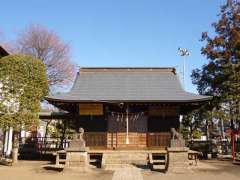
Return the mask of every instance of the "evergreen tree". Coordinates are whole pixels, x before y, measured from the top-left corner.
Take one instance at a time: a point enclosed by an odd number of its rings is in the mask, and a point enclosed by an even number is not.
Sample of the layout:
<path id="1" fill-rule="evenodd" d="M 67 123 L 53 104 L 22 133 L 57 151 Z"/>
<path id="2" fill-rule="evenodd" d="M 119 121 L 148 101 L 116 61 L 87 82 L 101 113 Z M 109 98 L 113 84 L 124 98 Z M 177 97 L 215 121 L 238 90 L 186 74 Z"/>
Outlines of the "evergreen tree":
<path id="1" fill-rule="evenodd" d="M 17 162 L 18 148 L 18 137 L 19 133 L 22 129 L 26 130 L 33 125 L 37 125 L 38 123 L 40 107 L 40 102 L 44 96 L 48 93 L 48 84 L 46 76 L 46 71 L 45 66 L 41 60 L 35 58 L 30 56 L 18 55 L 10 55 L 4 57 L 0 59 L 0 129 L 7 130 L 11 127 L 14 131 L 13 156 L 13 162 Z"/>
<path id="2" fill-rule="evenodd" d="M 47 82 L 45 66 L 42 61 L 30 56 L 18 55 L 10 55 L 0 59 L 0 127 L 4 129 L 11 127 L 17 131 L 21 130 L 23 127 L 27 128 L 37 123 L 38 117 L 38 113 L 40 110 L 40 102 L 43 98 L 48 92 L 48 82 Z"/>
<path id="3" fill-rule="evenodd" d="M 230 120 L 233 122 L 239 122 L 240 116 L 240 49 L 240 2 L 236 1 L 228 1 L 228 3 L 221 7 L 221 11 L 219 15 L 220 18 L 217 22 L 212 24 L 215 30 L 215 37 L 210 37 L 207 32 L 202 33 L 202 41 L 206 42 L 206 44 L 201 51 L 203 55 L 207 57 L 208 63 L 203 65 L 202 69 L 197 69 L 193 70 L 192 75 L 193 83 L 197 85 L 197 88 L 200 94 L 213 96 L 213 100 L 209 109 L 210 109 L 213 116 L 219 119 Z"/>

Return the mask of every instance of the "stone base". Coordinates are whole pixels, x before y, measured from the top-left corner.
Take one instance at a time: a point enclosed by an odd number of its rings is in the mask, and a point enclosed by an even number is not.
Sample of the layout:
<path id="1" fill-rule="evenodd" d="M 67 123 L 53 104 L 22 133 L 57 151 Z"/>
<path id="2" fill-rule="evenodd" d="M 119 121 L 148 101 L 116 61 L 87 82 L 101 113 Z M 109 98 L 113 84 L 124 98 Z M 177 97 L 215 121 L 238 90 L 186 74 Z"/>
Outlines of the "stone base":
<path id="1" fill-rule="evenodd" d="M 65 151 L 72 152 L 85 152 L 89 151 L 89 147 L 70 147 L 65 149 L 67 150 Z"/>
<path id="2" fill-rule="evenodd" d="M 64 170 L 68 171 L 72 170 L 77 171 L 88 171 L 89 164 L 88 160 L 88 156 L 87 152 L 68 151 L 67 150 L 66 157 L 66 162 Z"/>
<path id="3" fill-rule="evenodd" d="M 180 139 L 171 139 L 170 146 L 171 147 L 185 147 L 185 140 L 184 139 L 178 140 Z"/>
<path id="4" fill-rule="evenodd" d="M 188 152 L 189 148 L 185 147 L 169 147 L 171 148 L 167 148 L 168 154 L 168 172 L 173 173 L 184 173 L 188 172 L 189 168 L 188 156 Z"/>

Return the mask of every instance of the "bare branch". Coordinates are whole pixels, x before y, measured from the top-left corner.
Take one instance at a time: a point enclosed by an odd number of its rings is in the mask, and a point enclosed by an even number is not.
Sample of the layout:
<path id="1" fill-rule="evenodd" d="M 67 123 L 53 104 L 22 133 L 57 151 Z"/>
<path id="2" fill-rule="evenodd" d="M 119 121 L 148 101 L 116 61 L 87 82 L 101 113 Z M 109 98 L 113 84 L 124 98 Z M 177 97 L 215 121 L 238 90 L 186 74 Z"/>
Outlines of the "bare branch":
<path id="1" fill-rule="evenodd" d="M 29 55 L 32 55 L 42 60 L 46 66 L 48 79 L 50 86 L 58 86 L 65 85 L 71 82 L 74 77 L 75 72 L 74 67 L 70 59 L 70 49 L 69 45 L 62 41 L 58 35 L 55 32 L 51 31 L 40 25 L 30 25 L 23 30 L 18 36 L 15 46 L 16 52 Z"/>

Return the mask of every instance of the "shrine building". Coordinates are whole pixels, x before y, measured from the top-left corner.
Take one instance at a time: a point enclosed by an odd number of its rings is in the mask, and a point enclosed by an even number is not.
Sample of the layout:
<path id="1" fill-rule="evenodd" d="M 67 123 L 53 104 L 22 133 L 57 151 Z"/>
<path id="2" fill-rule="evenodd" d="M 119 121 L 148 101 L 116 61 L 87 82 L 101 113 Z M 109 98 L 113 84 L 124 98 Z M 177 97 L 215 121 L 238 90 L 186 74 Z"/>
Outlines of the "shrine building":
<path id="1" fill-rule="evenodd" d="M 148 149 L 155 148 L 159 149 L 169 147 L 171 137 L 170 128 L 174 128 L 179 131 L 181 117 L 211 100 L 212 97 L 199 95 L 185 91 L 181 84 L 175 69 L 170 67 L 114 67 L 92 67 L 88 68 L 80 68 L 72 88 L 69 92 L 46 97 L 46 100 L 60 109 L 68 112 L 68 118 L 74 121 L 76 130 L 80 127 L 84 128 L 85 132 L 84 136 L 87 146 L 91 149 Z"/>

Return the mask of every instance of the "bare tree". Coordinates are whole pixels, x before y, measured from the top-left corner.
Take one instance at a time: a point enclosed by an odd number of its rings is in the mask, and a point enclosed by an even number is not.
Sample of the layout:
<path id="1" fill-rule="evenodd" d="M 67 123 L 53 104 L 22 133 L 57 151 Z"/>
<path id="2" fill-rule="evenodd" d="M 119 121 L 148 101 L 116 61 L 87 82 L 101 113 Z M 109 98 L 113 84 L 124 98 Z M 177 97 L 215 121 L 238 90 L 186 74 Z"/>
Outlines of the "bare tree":
<path id="1" fill-rule="evenodd" d="M 4 41 L 3 40 L 3 36 L 4 37 L 3 33 L 0 28 L 0 42 Z"/>
<path id="2" fill-rule="evenodd" d="M 5 36 L 4 32 L 0 29 L 0 46 L 3 48 L 8 52 L 10 52 L 11 48 L 11 46 L 9 42 L 7 42 Z"/>
<path id="3" fill-rule="evenodd" d="M 58 35 L 54 32 L 49 30 L 41 25 L 31 25 L 27 27 L 18 35 L 15 46 L 16 52 L 29 55 L 32 55 L 42 60 L 46 66 L 47 70 L 47 75 L 50 86 L 59 86 L 66 85 L 72 81 L 74 76 L 74 66 L 70 60 L 70 49 L 69 45 L 62 41 Z"/>

